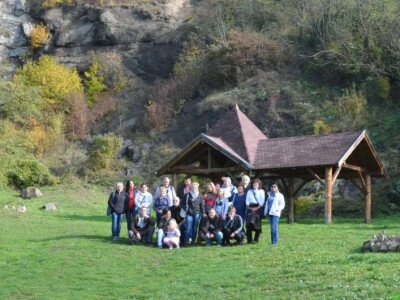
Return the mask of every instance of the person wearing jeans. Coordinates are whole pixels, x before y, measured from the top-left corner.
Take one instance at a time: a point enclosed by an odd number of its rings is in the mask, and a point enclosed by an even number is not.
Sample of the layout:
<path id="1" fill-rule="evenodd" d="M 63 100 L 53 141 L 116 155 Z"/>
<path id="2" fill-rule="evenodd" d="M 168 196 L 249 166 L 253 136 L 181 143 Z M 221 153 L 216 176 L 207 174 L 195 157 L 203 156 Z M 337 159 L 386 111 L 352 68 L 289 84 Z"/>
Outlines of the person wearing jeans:
<path id="1" fill-rule="evenodd" d="M 271 190 L 268 194 L 268 196 L 265 207 L 264 214 L 269 219 L 271 231 L 271 241 L 272 245 L 277 246 L 278 242 L 278 225 L 281 212 L 285 208 L 285 203 L 284 196 L 279 192 L 278 187 L 276 182 L 271 185 Z"/>
<path id="2" fill-rule="evenodd" d="M 199 192 L 199 184 L 195 181 L 191 186 L 191 191 L 185 195 L 185 198 L 182 204 L 182 208 L 186 211 L 185 224 L 185 233 L 184 246 L 188 246 L 192 243 L 194 243 L 197 236 L 197 232 L 201 216 L 204 214 L 203 196 Z"/>
<path id="3" fill-rule="evenodd" d="M 108 202 L 109 207 L 111 208 L 112 228 L 111 227 L 112 233 L 112 241 L 118 241 L 120 236 L 121 224 L 122 223 L 124 214 L 127 208 L 128 202 L 128 196 L 123 190 L 124 187 L 122 182 L 118 182 L 116 185 L 116 191 L 111 193 Z"/>
<path id="4" fill-rule="evenodd" d="M 215 240 L 217 244 L 217 245 L 221 246 L 223 235 L 222 231 L 223 229 L 223 224 L 222 219 L 217 216 L 214 208 L 210 208 L 208 214 L 208 216 L 202 218 L 200 229 L 201 233 L 201 238 L 205 241 L 207 246 L 211 246 L 213 241 Z"/>

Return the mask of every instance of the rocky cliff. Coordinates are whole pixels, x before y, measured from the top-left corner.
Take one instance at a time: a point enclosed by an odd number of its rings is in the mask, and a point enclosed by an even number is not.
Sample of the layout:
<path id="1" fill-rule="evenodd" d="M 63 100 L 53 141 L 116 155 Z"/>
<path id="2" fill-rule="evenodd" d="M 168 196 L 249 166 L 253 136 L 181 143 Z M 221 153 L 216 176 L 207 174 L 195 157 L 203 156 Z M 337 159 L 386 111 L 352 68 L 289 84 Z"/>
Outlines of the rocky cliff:
<path id="1" fill-rule="evenodd" d="M 12 74 L 13 70 L 18 66 L 20 59 L 26 56 L 29 48 L 27 39 L 23 32 L 23 24 L 32 23 L 32 18 L 28 12 L 28 8 L 26 6 L 25 0 L 2 0 L 0 3 L 0 63 L 7 65 L 6 74 L 8 76 Z"/>
<path id="2" fill-rule="evenodd" d="M 31 16 L 24 0 L 5 0 L 0 3 L 0 20 L 2 24 L 0 32 L 0 61 L 12 60 L 10 71 L 26 59 L 39 54 L 48 53 L 55 56 L 59 61 L 69 66 L 83 70 L 88 67 L 91 52 L 104 53 L 115 53 L 120 56 L 127 69 L 131 71 L 133 76 L 137 76 L 146 82 L 150 83 L 159 78 L 165 78 L 169 76 L 176 58 L 180 52 L 182 39 L 186 31 L 185 21 L 191 8 L 189 0 L 159 0 L 121 7 L 105 7 L 82 5 L 67 7 L 58 7 L 44 11 L 34 20 Z M 51 32 L 51 40 L 48 46 L 39 53 L 32 53 L 29 49 L 28 44 L 29 26 L 34 23 L 44 23 Z"/>

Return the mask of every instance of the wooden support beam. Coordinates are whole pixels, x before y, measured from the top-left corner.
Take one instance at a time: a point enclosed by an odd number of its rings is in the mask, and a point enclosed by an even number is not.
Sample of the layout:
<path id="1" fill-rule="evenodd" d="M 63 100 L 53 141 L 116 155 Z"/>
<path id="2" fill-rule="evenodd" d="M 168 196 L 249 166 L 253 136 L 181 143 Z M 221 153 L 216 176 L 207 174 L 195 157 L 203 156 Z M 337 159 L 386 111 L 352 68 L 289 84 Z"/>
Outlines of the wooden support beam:
<path id="1" fill-rule="evenodd" d="M 207 164 L 208 169 L 211 169 L 212 164 L 211 163 L 211 148 L 209 145 L 207 152 L 208 155 Z"/>
<path id="2" fill-rule="evenodd" d="M 332 179 L 332 184 L 333 186 L 335 182 L 338 177 L 341 170 L 343 166 L 344 165 L 342 165 L 338 167 L 335 172 Z"/>
<path id="3" fill-rule="evenodd" d="M 288 216 L 287 223 L 291 224 L 294 223 L 295 219 L 294 221 L 294 179 L 292 178 L 291 177 L 288 181 Z"/>
<path id="4" fill-rule="evenodd" d="M 367 174 L 365 176 L 366 187 L 365 200 L 365 223 L 368 224 L 371 222 L 371 176 Z"/>
<path id="5" fill-rule="evenodd" d="M 360 171 L 358 172 L 360 179 L 363 189 L 363 193 L 366 194 L 366 187 L 367 189 L 366 184 L 364 177 L 364 176 Z"/>
<path id="6" fill-rule="evenodd" d="M 343 163 L 342 166 L 344 168 L 356 171 L 358 172 L 367 173 L 367 170 L 364 168 L 350 164 L 346 163 Z"/>
<path id="7" fill-rule="evenodd" d="M 205 175 L 213 173 L 225 173 L 230 172 L 243 171 L 243 168 L 234 167 L 220 168 L 209 168 L 211 169 L 205 168 L 183 167 L 174 167 L 176 168 L 171 168 L 171 172 L 186 174 L 203 174 Z"/>
<path id="8" fill-rule="evenodd" d="M 324 181 L 310 168 L 307 168 L 307 171 L 318 181 L 323 185 L 325 185 Z"/>
<path id="9" fill-rule="evenodd" d="M 325 167 L 325 191 L 326 195 L 325 208 L 325 224 L 330 224 L 332 221 L 332 186 L 333 188 L 332 179 L 332 167 Z"/>

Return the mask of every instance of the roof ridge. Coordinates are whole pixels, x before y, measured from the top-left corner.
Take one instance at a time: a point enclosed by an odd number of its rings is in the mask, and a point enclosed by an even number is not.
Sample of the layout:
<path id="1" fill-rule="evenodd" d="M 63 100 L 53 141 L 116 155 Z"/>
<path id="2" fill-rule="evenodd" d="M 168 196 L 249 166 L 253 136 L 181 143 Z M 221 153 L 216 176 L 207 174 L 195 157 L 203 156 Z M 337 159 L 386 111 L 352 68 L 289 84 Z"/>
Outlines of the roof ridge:
<path id="1" fill-rule="evenodd" d="M 239 114 L 240 110 L 238 105 L 236 102 L 235 108 L 235 112 L 237 116 L 237 118 L 239 125 L 241 133 L 241 137 L 243 144 L 244 145 L 247 158 L 246 157 L 247 161 L 251 163 L 250 159 L 249 150 L 245 139 L 244 134 L 242 123 L 240 119 L 240 115 Z"/>
<path id="2" fill-rule="evenodd" d="M 271 141 L 281 139 L 291 139 L 310 138 L 316 138 L 332 136 L 334 135 L 355 134 L 361 135 L 365 130 L 363 131 L 359 131 L 343 132 L 326 134 L 314 135 L 316 134 L 310 135 L 293 136 L 283 137 L 277 137 L 269 138 L 266 140 Z"/>

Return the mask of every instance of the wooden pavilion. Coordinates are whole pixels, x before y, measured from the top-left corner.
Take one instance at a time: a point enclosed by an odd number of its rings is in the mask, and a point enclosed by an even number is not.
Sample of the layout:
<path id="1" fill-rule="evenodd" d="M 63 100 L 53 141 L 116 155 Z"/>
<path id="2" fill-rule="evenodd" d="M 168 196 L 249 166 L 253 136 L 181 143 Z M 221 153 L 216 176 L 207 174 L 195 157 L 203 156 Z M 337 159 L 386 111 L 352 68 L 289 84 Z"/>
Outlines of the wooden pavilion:
<path id="1" fill-rule="evenodd" d="M 157 175 L 172 174 L 201 175 L 213 178 L 228 175 L 232 177 L 239 172 L 252 173 L 258 178 L 278 179 L 287 200 L 288 208 L 288 222 L 294 222 L 294 199 L 306 183 L 316 179 L 325 186 L 325 223 L 329 224 L 332 220 L 332 192 L 334 183 L 338 179 L 348 179 L 365 195 L 365 222 L 369 223 L 371 219 L 371 177 L 378 177 L 387 178 L 387 174 L 379 159 L 366 131 L 307 136 L 303 136 L 268 139 L 261 131 L 237 106 L 233 109 L 227 112 L 206 134 L 202 133 L 193 140 L 174 157 L 158 170 Z"/>

